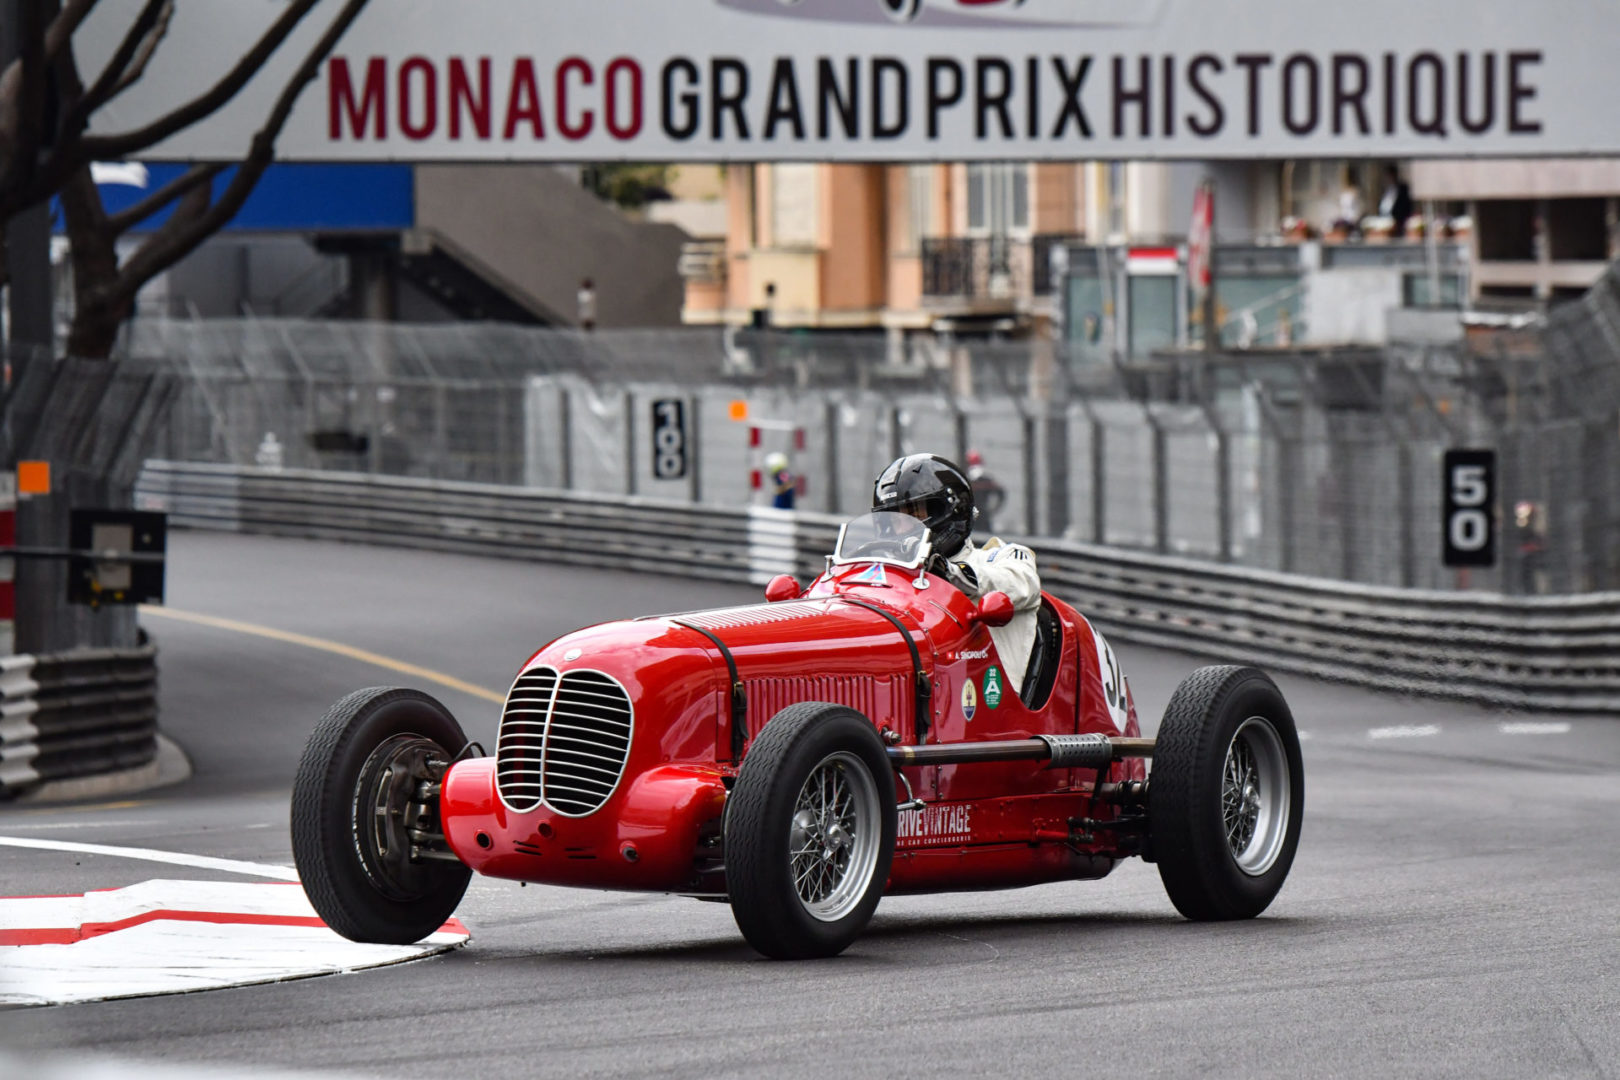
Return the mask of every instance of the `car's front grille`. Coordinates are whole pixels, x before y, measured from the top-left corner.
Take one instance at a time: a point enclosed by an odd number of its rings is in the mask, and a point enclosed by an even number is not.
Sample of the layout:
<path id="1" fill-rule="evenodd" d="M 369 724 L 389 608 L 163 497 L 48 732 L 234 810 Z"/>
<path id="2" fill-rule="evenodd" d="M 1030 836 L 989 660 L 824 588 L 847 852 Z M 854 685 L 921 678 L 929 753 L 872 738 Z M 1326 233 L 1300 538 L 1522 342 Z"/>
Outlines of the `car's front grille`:
<path id="1" fill-rule="evenodd" d="M 497 787 L 503 802 L 515 812 L 529 812 L 543 803 L 567 816 L 584 816 L 600 808 L 614 791 L 623 772 L 632 737 L 633 713 L 627 692 L 614 678 L 596 671 L 572 670 L 559 677 L 555 669 L 539 666 L 521 675 L 507 699 L 497 750 Z"/>

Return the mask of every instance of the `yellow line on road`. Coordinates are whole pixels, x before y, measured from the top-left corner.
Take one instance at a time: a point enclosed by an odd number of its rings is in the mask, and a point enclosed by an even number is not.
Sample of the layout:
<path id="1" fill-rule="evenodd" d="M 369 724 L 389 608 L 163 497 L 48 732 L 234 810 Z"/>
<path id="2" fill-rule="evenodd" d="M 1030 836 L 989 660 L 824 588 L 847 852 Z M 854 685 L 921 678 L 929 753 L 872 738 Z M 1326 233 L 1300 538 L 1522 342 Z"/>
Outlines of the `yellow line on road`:
<path id="1" fill-rule="evenodd" d="M 164 607 L 140 605 L 141 615 L 179 621 L 247 634 L 324 651 L 442 685 L 482 699 L 498 703 L 504 702 L 504 695 L 445 674 L 331 640 L 280 630 L 260 625 Z"/>

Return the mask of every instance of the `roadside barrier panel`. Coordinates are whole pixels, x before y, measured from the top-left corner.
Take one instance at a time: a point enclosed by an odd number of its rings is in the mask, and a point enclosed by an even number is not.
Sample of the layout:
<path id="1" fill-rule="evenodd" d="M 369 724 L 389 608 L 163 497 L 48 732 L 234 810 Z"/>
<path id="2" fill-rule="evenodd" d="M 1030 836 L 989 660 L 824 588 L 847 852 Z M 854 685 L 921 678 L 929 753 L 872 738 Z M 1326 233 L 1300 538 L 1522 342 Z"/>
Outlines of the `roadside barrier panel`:
<path id="1" fill-rule="evenodd" d="M 1529 598 L 1364 586 L 1064 541 L 1032 538 L 1046 589 L 1071 601 L 1114 638 L 1372 687 L 1538 711 L 1620 712 L 1620 592 Z M 808 579 L 823 569 L 843 518 L 819 514 L 694 506 L 688 503 L 380 476 L 149 461 L 137 489 L 138 506 L 169 511 L 172 525 L 399 545 L 753 583 L 787 571 Z"/>

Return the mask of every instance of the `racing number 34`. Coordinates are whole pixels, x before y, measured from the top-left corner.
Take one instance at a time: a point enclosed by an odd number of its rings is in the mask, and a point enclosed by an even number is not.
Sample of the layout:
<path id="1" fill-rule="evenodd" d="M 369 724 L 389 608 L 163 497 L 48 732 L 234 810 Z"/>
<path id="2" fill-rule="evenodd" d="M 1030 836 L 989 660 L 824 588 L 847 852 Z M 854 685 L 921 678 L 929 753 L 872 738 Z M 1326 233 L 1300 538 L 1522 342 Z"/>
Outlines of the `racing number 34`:
<path id="1" fill-rule="evenodd" d="M 1450 450 L 1445 453 L 1443 466 L 1444 516 L 1442 524 L 1444 565 L 1459 567 L 1483 567 L 1495 564 L 1495 523 L 1493 511 L 1495 503 L 1495 452 L 1490 450 Z"/>

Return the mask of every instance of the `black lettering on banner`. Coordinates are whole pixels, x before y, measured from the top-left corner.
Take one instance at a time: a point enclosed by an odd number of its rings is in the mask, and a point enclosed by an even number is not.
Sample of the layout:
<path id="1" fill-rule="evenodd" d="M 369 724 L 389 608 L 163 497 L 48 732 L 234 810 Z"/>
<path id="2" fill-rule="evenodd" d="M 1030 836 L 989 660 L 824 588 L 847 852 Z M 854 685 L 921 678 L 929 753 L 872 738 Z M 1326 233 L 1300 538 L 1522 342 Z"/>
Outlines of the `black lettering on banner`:
<path id="1" fill-rule="evenodd" d="M 1334 54 L 1332 58 L 1333 73 L 1332 110 L 1332 129 L 1335 136 L 1345 133 L 1344 110 L 1347 105 L 1354 109 L 1359 134 L 1365 136 L 1371 134 L 1371 130 L 1365 100 L 1369 88 L 1370 72 L 1367 59 L 1355 54 Z M 1348 75 L 1353 71 L 1355 75 L 1353 85 Z"/>
<path id="2" fill-rule="evenodd" d="M 904 62 L 892 57 L 877 57 L 872 60 L 872 137 L 876 139 L 894 139 L 903 135 L 909 126 L 909 74 Z M 893 124 L 887 123 L 886 97 L 891 91 L 897 103 L 896 115 Z M 894 85 L 892 91 L 886 88 L 891 81 Z"/>
<path id="3" fill-rule="evenodd" d="M 1092 62 L 1092 57 L 1088 55 L 1080 58 L 1077 66 L 1071 77 L 1061 57 L 1052 57 L 1052 64 L 1064 89 L 1065 103 L 1052 133 L 1052 139 L 1061 138 L 1071 117 L 1075 122 L 1081 136 L 1088 139 L 1092 137 L 1092 131 L 1081 100 L 1081 93 Z"/>
<path id="4" fill-rule="evenodd" d="M 1138 108 L 1139 134 L 1142 138 L 1151 137 L 1151 97 L 1152 83 L 1151 58 L 1145 55 L 1138 58 L 1139 87 L 1129 90 L 1124 86 L 1125 72 L 1125 58 L 1118 56 L 1113 57 L 1113 136 L 1118 139 L 1124 135 L 1124 111 L 1127 104 L 1134 104 Z"/>
<path id="5" fill-rule="evenodd" d="M 1443 518 L 1442 522 L 1443 564 L 1450 567 L 1487 567 L 1495 564 L 1495 452 L 1491 450 L 1447 450 L 1443 457 Z"/>
<path id="6" fill-rule="evenodd" d="M 984 140 L 988 133 L 988 116 L 992 111 L 997 115 L 1003 139 L 1012 139 L 1014 135 L 1014 126 L 1009 105 L 1012 90 L 1013 78 L 1011 65 L 1003 59 L 991 57 L 978 57 L 975 66 L 976 139 Z M 998 77 L 999 85 L 993 89 L 990 85 L 992 73 Z"/>
<path id="7" fill-rule="evenodd" d="M 1162 128 L 1161 135 L 1172 138 L 1175 134 L 1175 57 L 1168 54 L 1162 57 Z"/>
<path id="8" fill-rule="evenodd" d="M 1520 65 L 1542 64 L 1543 54 L 1539 51 L 1509 52 L 1507 61 L 1508 133 L 1513 134 L 1539 134 L 1542 130 L 1541 121 L 1521 118 L 1520 103 L 1536 99 L 1538 92 L 1537 87 L 1521 82 Z"/>
<path id="9" fill-rule="evenodd" d="M 952 58 L 930 57 L 927 62 L 928 91 L 927 95 L 928 105 L 927 135 L 928 139 L 938 139 L 940 135 L 940 114 L 945 108 L 952 107 L 961 101 L 964 93 L 964 76 L 960 64 Z M 951 81 L 949 90 L 943 89 L 941 76 L 949 74 Z"/>
<path id="10" fill-rule="evenodd" d="M 750 137 L 744 106 L 749 90 L 749 72 L 745 63 L 737 58 L 715 57 L 710 61 L 711 125 L 711 139 L 720 143 L 724 138 L 723 114 L 730 112 L 739 140 L 748 141 Z M 736 86 L 728 91 L 725 78 L 729 74 L 735 76 Z"/>
<path id="11" fill-rule="evenodd" d="M 1431 51 L 1415 54 L 1408 64 L 1408 122 L 1413 131 L 1419 134 L 1445 138 L 1447 134 L 1445 122 L 1446 110 L 1446 80 L 1443 60 Z M 1422 109 L 1426 103 L 1431 109 L 1425 116 Z M 1429 72 L 1427 80 L 1420 74 L 1420 70 Z M 1429 92 L 1425 103 L 1425 88 Z"/>
<path id="12" fill-rule="evenodd" d="M 682 479 L 687 475 L 687 439 L 685 419 L 685 403 L 679 399 L 659 399 L 652 402 L 652 469 L 654 478 L 662 480 Z"/>
<path id="13" fill-rule="evenodd" d="M 1496 56 L 1494 52 L 1486 52 L 1482 55 L 1483 67 L 1483 119 L 1475 120 L 1471 114 L 1470 103 L 1470 55 L 1466 52 L 1459 52 L 1457 59 L 1458 68 L 1457 77 L 1458 120 L 1462 128 L 1470 134 L 1483 134 L 1493 126 L 1495 118 L 1496 92 Z"/>
<path id="14" fill-rule="evenodd" d="M 1320 118 L 1320 70 L 1315 57 L 1304 53 L 1297 53 L 1290 56 L 1284 63 L 1282 70 L 1282 105 L 1284 126 L 1293 134 L 1303 136 L 1312 134 L 1318 125 Z M 1305 71 L 1306 91 L 1300 95 L 1295 74 L 1300 71 Z M 1295 104 L 1303 97 L 1306 107 L 1303 119 L 1298 119 Z"/>
<path id="15" fill-rule="evenodd" d="M 678 141 L 690 140 L 696 133 L 700 123 L 700 98 L 695 88 L 699 80 L 699 70 L 693 62 L 684 58 L 675 58 L 666 63 L 662 71 L 662 95 L 661 122 L 665 136 Z M 684 77 L 685 87 L 677 94 L 676 75 Z M 684 111 L 680 120 L 676 118 L 677 105 Z"/>
<path id="16" fill-rule="evenodd" d="M 1216 76 L 1224 72 L 1224 65 L 1218 57 L 1210 54 L 1197 54 L 1191 61 L 1188 67 L 1189 83 L 1192 90 L 1208 108 L 1210 116 L 1207 122 L 1189 112 L 1185 118 L 1191 131 L 1199 137 L 1208 138 L 1219 134 L 1224 127 L 1225 111 L 1223 103 L 1209 88 L 1203 80 L 1202 72 L 1206 68 L 1211 68 Z"/>
<path id="17" fill-rule="evenodd" d="M 1031 55 L 1026 60 L 1026 79 L 1027 87 L 1026 100 L 1026 135 L 1031 141 L 1040 138 L 1040 111 L 1039 107 L 1040 93 L 1040 57 Z"/>
<path id="18" fill-rule="evenodd" d="M 859 66 L 856 58 L 852 57 L 846 59 L 846 78 L 847 94 L 840 91 L 836 69 L 829 58 L 821 57 L 818 62 L 818 137 L 824 140 L 830 137 L 830 106 L 837 112 L 845 138 L 859 139 Z"/>
<path id="19" fill-rule="evenodd" d="M 1396 135 L 1396 120 L 1398 113 L 1397 54 L 1386 52 L 1383 56 L 1384 102 L 1384 116 L 1385 126 L 1384 135 Z"/>
<path id="20" fill-rule="evenodd" d="M 775 139 L 776 128 L 779 123 L 785 121 L 791 124 L 795 139 L 802 141 L 807 137 L 801 109 L 794 62 L 790 57 L 779 57 L 774 65 L 768 112 L 762 138 L 767 141 Z"/>
<path id="21" fill-rule="evenodd" d="M 1249 136 L 1258 136 L 1261 130 L 1260 123 L 1261 93 L 1260 72 L 1273 63 L 1273 58 L 1267 54 L 1240 54 L 1234 57 L 1234 64 L 1247 70 L 1248 132 Z"/>

